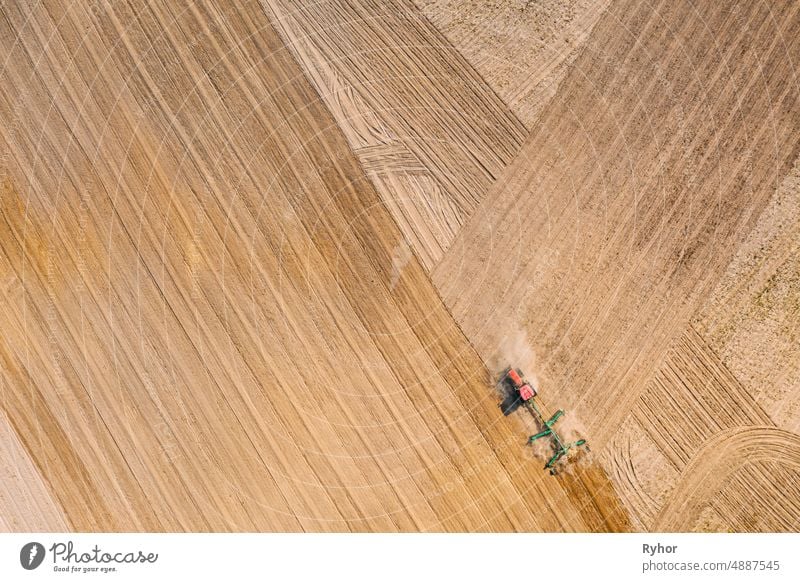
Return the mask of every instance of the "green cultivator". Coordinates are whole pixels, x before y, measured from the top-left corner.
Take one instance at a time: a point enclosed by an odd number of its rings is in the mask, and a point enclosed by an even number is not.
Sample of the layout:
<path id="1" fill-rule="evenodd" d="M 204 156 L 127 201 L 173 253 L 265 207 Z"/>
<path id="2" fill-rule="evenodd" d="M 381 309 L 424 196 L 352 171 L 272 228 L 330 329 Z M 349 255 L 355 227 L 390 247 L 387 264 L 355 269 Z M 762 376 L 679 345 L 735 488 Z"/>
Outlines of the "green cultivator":
<path id="1" fill-rule="evenodd" d="M 554 475 L 557 471 L 557 462 L 568 454 L 571 449 L 584 446 L 589 450 L 585 439 L 565 443 L 564 441 L 553 428 L 554 424 L 565 414 L 563 410 L 559 410 L 547 421 L 535 402 L 536 391 L 530 383 L 523 379 L 522 373 L 519 369 L 508 368 L 504 373 L 502 381 L 513 389 L 512 393 L 501 405 L 504 415 L 508 415 L 521 406 L 528 408 L 543 428 L 540 432 L 529 437 L 528 445 L 539 439 L 549 437 L 554 449 L 554 453 L 545 466 Z"/>
<path id="2" fill-rule="evenodd" d="M 556 464 L 559 460 L 567 455 L 570 449 L 586 445 L 586 439 L 580 439 L 573 442 L 565 443 L 559 435 L 554 431 L 552 427 L 559 418 L 565 414 L 563 410 L 558 410 L 549 420 L 545 420 L 535 403 L 531 400 L 528 405 L 533 411 L 544 427 L 544 429 L 538 433 L 529 437 L 528 445 L 541 438 L 550 437 L 552 443 L 556 451 L 546 464 L 545 468 L 550 470 L 551 474 L 556 474 Z"/>

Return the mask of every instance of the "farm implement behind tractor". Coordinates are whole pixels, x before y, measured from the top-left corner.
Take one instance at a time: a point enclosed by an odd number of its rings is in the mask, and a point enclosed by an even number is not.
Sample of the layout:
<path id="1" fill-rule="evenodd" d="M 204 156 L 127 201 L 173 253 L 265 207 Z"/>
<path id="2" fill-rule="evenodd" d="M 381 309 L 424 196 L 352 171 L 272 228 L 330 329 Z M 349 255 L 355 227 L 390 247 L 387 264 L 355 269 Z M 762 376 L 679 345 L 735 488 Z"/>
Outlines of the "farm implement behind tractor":
<path id="1" fill-rule="evenodd" d="M 570 450 L 585 446 L 588 451 L 588 446 L 585 439 L 580 439 L 573 442 L 565 442 L 552 426 L 566 413 L 562 410 L 558 410 L 547 420 L 536 403 L 537 390 L 531 384 L 525 380 L 521 370 L 508 367 L 502 376 L 501 383 L 511 389 L 511 392 L 500 405 L 504 415 L 508 416 L 521 406 L 525 406 L 532 414 L 542 428 L 540 432 L 529 437 L 527 442 L 530 444 L 542 438 L 549 438 L 552 444 L 554 452 L 544 467 L 556 475 L 558 461 L 567 456 Z"/>

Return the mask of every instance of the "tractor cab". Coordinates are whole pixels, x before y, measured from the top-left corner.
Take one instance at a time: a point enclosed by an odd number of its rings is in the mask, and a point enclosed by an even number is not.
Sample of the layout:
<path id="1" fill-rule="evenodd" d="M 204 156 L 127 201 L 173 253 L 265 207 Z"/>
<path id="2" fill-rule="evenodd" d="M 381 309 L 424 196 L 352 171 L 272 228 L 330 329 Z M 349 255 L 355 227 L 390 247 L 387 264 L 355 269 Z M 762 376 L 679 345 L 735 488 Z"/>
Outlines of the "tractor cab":
<path id="1" fill-rule="evenodd" d="M 557 474 L 559 461 L 568 456 L 580 447 L 589 448 L 585 439 L 580 439 L 574 442 L 565 442 L 554 428 L 555 423 L 565 414 L 563 410 L 558 410 L 548 419 L 544 417 L 534 398 L 537 396 L 537 391 L 529 382 L 525 380 L 520 370 L 508 367 L 504 372 L 499 383 L 502 387 L 506 395 L 500 406 L 504 415 L 509 415 L 523 405 L 528 408 L 538 422 L 541 428 L 540 432 L 527 438 L 529 444 L 544 438 L 550 441 L 552 448 L 552 455 L 544 467 L 552 474 Z"/>
<path id="2" fill-rule="evenodd" d="M 527 401 L 536 396 L 537 392 L 530 383 L 523 379 L 521 371 L 517 369 L 509 368 L 506 372 L 504 379 L 519 396 L 523 401 Z"/>
<path id="3" fill-rule="evenodd" d="M 523 401 L 527 401 L 534 397 L 536 394 L 535 390 L 530 384 L 526 383 L 520 387 L 519 392 L 520 397 Z"/>
<path id="4" fill-rule="evenodd" d="M 509 415 L 522 405 L 522 403 L 527 402 L 534 398 L 537 394 L 536 390 L 530 383 L 523 379 L 521 371 L 513 368 L 508 368 L 504 373 L 501 382 L 506 387 L 507 396 L 500 405 L 504 415 Z M 512 389 L 509 392 L 508 388 Z"/>

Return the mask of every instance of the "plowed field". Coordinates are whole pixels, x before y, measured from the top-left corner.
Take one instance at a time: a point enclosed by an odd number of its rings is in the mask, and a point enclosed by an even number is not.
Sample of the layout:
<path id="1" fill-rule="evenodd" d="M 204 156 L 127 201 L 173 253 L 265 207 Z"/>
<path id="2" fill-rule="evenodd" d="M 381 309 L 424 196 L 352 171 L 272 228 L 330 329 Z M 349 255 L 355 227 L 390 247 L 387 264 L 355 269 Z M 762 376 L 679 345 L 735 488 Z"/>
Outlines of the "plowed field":
<path id="1" fill-rule="evenodd" d="M 457 531 L 800 530 L 798 335 L 800 318 L 797 161 L 800 154 L 800 6 L 795 2 L 706 2 L 617 0 L 475 4 L 402 0 L 193 2 L 44 2 L 0 5 L 0 529 L 6 531 Z M 536 425 L 524 409 L 507 419 L 498 409 L 497 375 L 507 364 L 520 366 L 538 383 L 545 412 L 565 408 L 564 433 L 587 438 L 591 447 L 553 476 L 543 470 L 546 452 L 524 444 Z"/>

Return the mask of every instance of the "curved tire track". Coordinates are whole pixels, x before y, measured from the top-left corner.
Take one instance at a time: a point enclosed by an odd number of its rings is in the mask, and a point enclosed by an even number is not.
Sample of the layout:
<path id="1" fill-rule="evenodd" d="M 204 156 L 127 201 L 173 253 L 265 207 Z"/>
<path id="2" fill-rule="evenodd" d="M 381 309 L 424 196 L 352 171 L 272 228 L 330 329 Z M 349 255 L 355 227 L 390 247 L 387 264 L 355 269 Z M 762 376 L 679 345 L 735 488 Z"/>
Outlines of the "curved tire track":
<path id="1" fill-rule="evenodd" d="M 704 502 L 720 491 L 727 479 L 748 463 L 772 460 L 777 461 L 796 469 L 800 469 L 800 435 L 772 427 L 758 426 L 726 430 L 705 442 L 684 469 L 683 476 L 662 508 L 650 530 L 655 531 L 688 531 L 695 521 Z"/>

